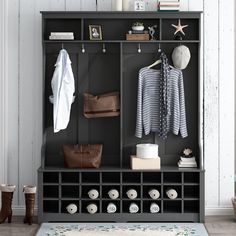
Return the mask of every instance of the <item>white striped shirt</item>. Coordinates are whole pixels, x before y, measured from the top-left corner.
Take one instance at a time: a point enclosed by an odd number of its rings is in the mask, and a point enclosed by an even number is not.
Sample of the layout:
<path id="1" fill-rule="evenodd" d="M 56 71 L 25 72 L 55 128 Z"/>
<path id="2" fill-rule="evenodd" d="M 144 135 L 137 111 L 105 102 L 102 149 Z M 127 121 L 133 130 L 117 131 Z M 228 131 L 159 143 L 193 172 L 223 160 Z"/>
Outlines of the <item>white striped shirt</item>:
<path id="1" fill-rule="evenodd" d="M 141 139 L 144 129 L 144 134 L 147 135 L 151 132 L 158 132 L 160 122 L 159 118 L 160 114 L 159 93 L 160 75 L 160 71 L 152 68 L 145 67 L 139 70 L 138 90 L 137 105 L 137 114 L 136 129 L 135 136 Z M 170 99 L 170 114 L 167 118 L 167 126 L 168 132 L 173 132 L 176 136 L 180 132 L 182 139 L 188 136 L 187 130 L 185 108 L 184 88 L 183 79 L 183 75 L 181 70 L 174 68 L 170 70 L 170 75 L 168 81 L 170 90 L 168 99 Z"/>

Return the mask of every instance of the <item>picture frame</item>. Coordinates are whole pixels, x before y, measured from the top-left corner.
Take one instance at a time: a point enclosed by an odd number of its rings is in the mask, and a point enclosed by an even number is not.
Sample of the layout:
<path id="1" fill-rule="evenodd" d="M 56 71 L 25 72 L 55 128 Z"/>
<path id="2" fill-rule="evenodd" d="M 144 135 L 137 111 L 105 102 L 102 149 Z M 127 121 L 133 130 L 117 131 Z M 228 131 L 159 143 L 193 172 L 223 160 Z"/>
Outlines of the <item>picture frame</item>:
<path id="1" fill-rule="evenodd" d="M 138 1 L 134 1 L 134 11 L 145 11 L 145 2 L 140 0 Z"/>
<path id="2" fill-rule="evenodd" d="M 89 34 L 90 40 L 102 40 L 102 29 L 101 25 L 89 25 Z"/>

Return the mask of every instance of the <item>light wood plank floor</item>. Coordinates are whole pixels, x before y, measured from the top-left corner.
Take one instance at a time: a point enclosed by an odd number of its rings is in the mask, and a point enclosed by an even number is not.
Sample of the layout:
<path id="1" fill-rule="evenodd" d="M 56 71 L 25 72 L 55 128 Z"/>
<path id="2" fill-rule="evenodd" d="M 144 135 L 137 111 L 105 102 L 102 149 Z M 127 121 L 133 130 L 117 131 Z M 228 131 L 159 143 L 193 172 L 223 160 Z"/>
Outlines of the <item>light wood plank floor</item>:
<path id="1" fill-rule="evenodd" d="M 210 217 L 206 217 L 206 221 L 205 225 L 207 229 L 210 236 L 236 236 L 236 223 L 233 218 L 233 216 L 212 216 Z M 13 219 L 13 223 L 10 224 L 6 223 L 0 225 L 0 236 L 35 236 L 39 226 L 40 225 L 34 224 L 30 226 L 22 223 L 22 217 L 14 217 Z"/>

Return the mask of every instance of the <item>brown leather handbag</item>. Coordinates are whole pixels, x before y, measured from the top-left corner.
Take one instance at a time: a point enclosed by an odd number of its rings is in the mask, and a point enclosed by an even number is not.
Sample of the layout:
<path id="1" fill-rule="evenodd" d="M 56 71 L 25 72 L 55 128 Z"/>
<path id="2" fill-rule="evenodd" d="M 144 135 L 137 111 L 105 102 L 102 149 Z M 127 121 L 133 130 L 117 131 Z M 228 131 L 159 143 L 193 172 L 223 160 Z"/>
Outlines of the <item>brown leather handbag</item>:
<path id="1" fill-rule="evenodd" d="M 119 92 L 110 92 L 112 93 L 108 93 L 101 95 L 97 96 L 87 93 L 84 94 L 84 116 L 87 118 L 109 117 L 119 116 L 120 112 Z"/>
<path id="2" fill-rule="evenodd" d="M 101 163 L 102 149 L 103 145 L 101 144 L 97 144 L 79 145 L 75 145 L 65 144 L 62 146 L 64 157 L 65 166 L 69 168 L 99 168 Z"/>

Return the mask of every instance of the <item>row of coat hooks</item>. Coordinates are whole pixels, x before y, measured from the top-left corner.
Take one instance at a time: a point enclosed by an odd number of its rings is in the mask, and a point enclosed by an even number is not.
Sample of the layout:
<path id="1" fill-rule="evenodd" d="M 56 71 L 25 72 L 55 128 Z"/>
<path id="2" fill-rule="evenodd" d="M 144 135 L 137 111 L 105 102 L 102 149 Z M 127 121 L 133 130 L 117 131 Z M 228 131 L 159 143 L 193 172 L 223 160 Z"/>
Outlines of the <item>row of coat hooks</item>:
<path id="1" fill-rule="evenodd" d="M 141 44 L 139 43 L 138 42 L 138 47 L 137 52 L 140 53 L 142 52 L 141 48 Z M 84 44 L 82 44 L 81 47 L 81 52 L 84 53 L 86 52 Z M 103 53 L 106 53 L 106 48 L 105 43 L 103 43 L 102 50 Z M 159 45 L 158 51 L 160 54 L 161 51 L 160 42 Z M 64 43 L 62 43 L 61 48 L 64 49 Z"/>
<path id="2" fill-rule="evenodd" d="M 86 52 L 84 44 L 82 44 L 81 48 L 81 52 L 84 53 Z M 105 53 L 106 53 L 106 50 L 105 43 L 103 43 L 102 52 Z M 62 43 L 61 48 L 64 49 L 64 43 Z"/>

